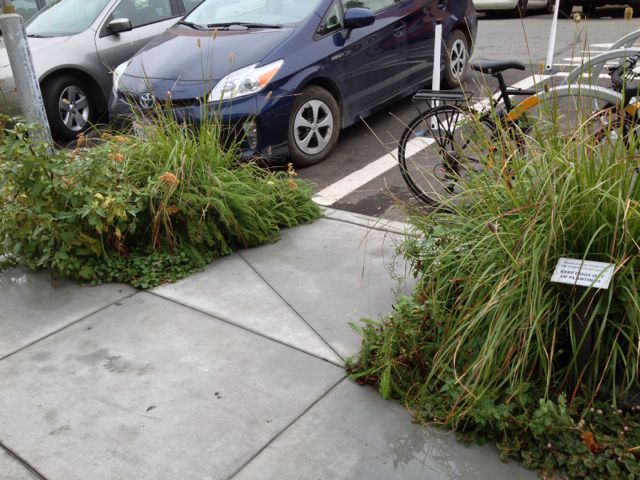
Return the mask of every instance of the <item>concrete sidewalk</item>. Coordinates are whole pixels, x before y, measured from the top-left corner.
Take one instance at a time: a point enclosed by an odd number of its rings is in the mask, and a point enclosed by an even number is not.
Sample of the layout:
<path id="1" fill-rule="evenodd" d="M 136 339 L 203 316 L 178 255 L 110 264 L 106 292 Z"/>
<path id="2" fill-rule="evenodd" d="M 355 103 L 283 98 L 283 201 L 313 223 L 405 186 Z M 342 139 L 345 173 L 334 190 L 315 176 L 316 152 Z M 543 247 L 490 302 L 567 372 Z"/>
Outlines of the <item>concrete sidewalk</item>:
<path id="1" fill-rule="evenodd" d="M 331 211 L 315 224 L 284 231 L 280 242 L 217 260 L 205 270 L 179 282 L 143 292 L 119 284 L 90 287 L 52 280 L 47 273 L 32 274 L 18 269 L 0 274 L 0 480 L 92 480 L 335 479 L 500 479 L 537 478 L 516 464 L 502 464 L 494 448 L 464 447 L 451 434 L 413 424 L 409 415 L 398 402 L 384 401 L 371 388 L 358 386 L 346 378 L 343 359 L 358 352 L 360 340 L 347 323 L 368 316 L 374 318 L 391 310 L 398 289 L 409 288 L 392 275 L 406 276 L 402 259 L 395 257 L 394 247 L 401 238 L 390 224 L 375 224 L 369 219 Z"/>

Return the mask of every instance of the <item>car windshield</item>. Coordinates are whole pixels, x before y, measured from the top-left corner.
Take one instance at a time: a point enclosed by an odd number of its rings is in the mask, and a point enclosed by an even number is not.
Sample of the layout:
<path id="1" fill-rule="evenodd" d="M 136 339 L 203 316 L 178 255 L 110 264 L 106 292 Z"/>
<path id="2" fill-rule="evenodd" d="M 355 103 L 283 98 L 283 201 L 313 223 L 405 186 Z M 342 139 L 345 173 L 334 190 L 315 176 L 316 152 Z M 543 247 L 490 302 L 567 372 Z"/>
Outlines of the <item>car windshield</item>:
<path id="1" fill-rule="evenodd" d="M 87 29 L 95 20 L 109 2 L 109 0 L 55 0 L 29 21 L 26 26 L 26 31 L 29 36 L 40 36 L 47 37 L 72 35 L 80 33 Z"/>
<path id="2" fill-rule="evenodd" d="M 277 26 L 297 23 L 311 15 L 323 0 L 206 0 L 185 17 L 185 22 L 202 27 L 207 27 L 240 25 L 248 28 L 264 26 Z"/>

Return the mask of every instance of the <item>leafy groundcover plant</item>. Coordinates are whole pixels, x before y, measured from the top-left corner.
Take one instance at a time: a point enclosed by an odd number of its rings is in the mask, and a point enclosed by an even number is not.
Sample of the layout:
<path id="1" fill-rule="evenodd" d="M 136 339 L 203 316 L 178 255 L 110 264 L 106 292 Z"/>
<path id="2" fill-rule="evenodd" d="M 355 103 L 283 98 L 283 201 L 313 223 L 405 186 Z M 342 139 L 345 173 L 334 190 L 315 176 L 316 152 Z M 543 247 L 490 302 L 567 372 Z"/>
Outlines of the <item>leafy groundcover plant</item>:
<path id="1" fill-rule="evenodd" d="M 638 178 L 638 156 L 631 136 L 623 140 L 619 131 L 593 133 L 592 127 L 568 136 L 531 133 L 524 142 L 499 148 L 494 166 L 468 176 L 459 195 L 446 206 L 451 213 L 432 212 L 412 217 L 418 236 L 405 242 L 402 253 L 412 260 L 418 281 L 413 297 L 400 299 L 390 316 L 355 327 L 364 338 L 359 356 L 350 362 L 351 375 L 360 382 L 377 386 L 384 397 L 401 399 L 417 421 L 452 428 L 467 440 L 496 443 L 505 458 L 514 458 L 546 475 L 574 478 L 640 478 L 640 420 L 638 368 L 640 357 L 640 190 Z M 611 262 L 617 265 L 610 289 L 598 291 L 549 282 L 559 257 Z"/>
<path id="2" fill-rule="evenodd" d="M 50 269 L 63 276 L 94 282 L 122 281 L 137 287 L 147 288 L 183 277 L 207 264 L 214 257 L 228 254 L 239 248 L 252 247 L 277 240 L 280 228 L 314 220 L 319 216 L 319 209 L 312 201 L 309 185 L 294 178 L 294 171 L 271 173 L 250 162 L 239 162 L 236 147 L 221 144 L 220 126 L 212 119 L 196 129 L 182 126 L 164 116 L 139 126 L 138 136 L 105 134 L 89 148 L 80 136 L 76 150 L 48 151 L 45 145 L 29 138 L 28 132 L 32 126 L 19 123 L 0 129 L 0 256 L 6 264 L 18 264 L 34 269 Z"/>

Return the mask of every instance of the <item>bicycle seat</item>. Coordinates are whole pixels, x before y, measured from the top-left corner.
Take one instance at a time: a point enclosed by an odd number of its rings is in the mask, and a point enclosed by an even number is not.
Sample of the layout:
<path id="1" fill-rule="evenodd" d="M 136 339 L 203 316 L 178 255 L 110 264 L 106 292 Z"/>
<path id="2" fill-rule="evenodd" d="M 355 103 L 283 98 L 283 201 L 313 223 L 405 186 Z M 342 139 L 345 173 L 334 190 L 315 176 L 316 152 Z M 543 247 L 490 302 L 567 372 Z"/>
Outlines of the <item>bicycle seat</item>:
<path id="1" fill-rule="evenodd" d="M 480 59 L 470 62 L 470 66 L 472 70 L 480 72 L 484 74 L 495 74 L 510 69 L 525 70 L 526 68 L 525 64 L 521 62 L 512 60 L 494 60 Z"/>

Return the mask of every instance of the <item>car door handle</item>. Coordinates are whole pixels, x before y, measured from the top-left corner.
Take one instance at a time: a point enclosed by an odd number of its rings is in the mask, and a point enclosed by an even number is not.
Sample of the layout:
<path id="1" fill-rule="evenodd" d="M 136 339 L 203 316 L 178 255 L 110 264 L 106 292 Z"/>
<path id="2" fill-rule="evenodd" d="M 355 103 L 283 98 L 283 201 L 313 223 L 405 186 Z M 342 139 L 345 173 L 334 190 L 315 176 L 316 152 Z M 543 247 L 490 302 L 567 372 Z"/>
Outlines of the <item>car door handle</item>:
<path id="1" fill-rule="evenodd" d="M 394 25 L 394 30 L 393 30 L 395 35 L 399 35 L 403 33 L 406 29 L 406 25 L 404 22 L 400 22 Z"/>

